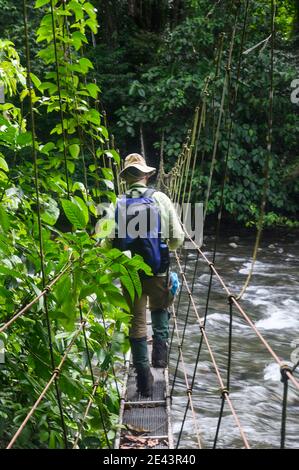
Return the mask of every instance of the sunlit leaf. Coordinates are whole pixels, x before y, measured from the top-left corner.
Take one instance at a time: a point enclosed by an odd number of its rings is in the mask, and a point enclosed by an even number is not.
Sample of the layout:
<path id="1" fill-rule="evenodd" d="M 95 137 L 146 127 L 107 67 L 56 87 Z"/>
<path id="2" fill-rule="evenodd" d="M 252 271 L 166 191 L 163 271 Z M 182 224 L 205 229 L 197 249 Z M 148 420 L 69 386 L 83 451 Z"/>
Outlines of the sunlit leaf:
<path id="1" fill-rule="evenodd" d="M 36 8 L 38 8 L 47 4 L 50 3 L 50 0 L 36 0 L 35 7 Z"/>
<path id="2" fill-rule="evenodd" d="M 80 229 L 81 229 L 85 228 L 86 224 L 86 219 L 80 207 L 75 203 L 71 201 L 64 199 L 61 201 L 64 212 L 67 218 L 75 228 Z"/>
<path id="3" fill-rule="evenodd" d="M 68 148 L 70 153 L 72 157 L 76 159 L 76 157 L 77 159 L 80 153 L 80 145 L 76 144 L 71 144 Z"/>

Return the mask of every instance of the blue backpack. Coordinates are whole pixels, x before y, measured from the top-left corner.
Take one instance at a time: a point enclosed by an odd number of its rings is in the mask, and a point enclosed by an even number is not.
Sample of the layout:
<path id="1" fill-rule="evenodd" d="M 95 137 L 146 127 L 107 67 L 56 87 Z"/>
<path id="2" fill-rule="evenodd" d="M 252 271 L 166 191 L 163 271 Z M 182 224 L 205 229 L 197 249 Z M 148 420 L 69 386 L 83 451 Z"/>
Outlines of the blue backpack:
<path id="1" fill-rule="evenodd" d="M 118 201 L 115 213 L 115 221 L 117 225 L 117 232 L 116 232 L 113 246 L 122 251 L 130 250 L 133 255 L 137 254 L 143 257 L 144 261 L 151 267 L 154 275 L 166 272 L 169 267 L 169 253 L 167 244 L 161 240 L 161 216 L 160 211 L 152 197 L 156 190 L 150 188 L 137 198 L 132 198 L 124 196 Z M 138 220 L 142 222 L 142 226 L 140 228 Z"/>

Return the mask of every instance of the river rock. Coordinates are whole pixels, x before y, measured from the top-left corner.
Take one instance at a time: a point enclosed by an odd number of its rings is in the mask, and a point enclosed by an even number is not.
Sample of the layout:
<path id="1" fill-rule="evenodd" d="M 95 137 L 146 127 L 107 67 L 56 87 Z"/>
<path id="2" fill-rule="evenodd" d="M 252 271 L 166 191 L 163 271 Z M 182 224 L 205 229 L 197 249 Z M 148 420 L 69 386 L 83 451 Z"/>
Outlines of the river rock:
<path id="1" fill-rule="evenodd" d="M 239 246 L 235 243 L 233 242 L 228 244 L 230 245 L 229 246 L 235 249 L 236 248 Z"/>
<path id="2" fill-rule="evenodd" d="M 270 244 L 268 247 L 268 248 L 273 249 L 275 249 L 275 245 L 274 244 Z"/>

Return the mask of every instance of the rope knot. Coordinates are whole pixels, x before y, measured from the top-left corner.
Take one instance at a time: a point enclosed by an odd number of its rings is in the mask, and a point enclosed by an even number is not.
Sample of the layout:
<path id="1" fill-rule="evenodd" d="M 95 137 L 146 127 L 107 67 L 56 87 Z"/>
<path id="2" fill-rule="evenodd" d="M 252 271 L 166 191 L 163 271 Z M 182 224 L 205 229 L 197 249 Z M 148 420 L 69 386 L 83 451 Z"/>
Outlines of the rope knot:
<path id="1" fill-rule="evenodd" d="M 285 383 L 289 380 L 288 371 L 291 375 L 293 371 L 292 368 L 292 367 L 287 364 L 283 364 L 280 369 L 281 377 L 281 382 L 283 383 Z"/>
<path id="2" fill-rule="evenodd" d="M 55 368 L 53 372 L 53 376 L 55 373 L 56 377 L 57 378 L 60 374 L 60 369 L 59 368 Z"/>
<path id="3" fill-rule="evenodd" d="M 47 295 L 52 291 L 52 287 L 48 285 L 48 287 L 47 285 L 44 289 L 45 293 L 45 295 Z"/>
<path id="4" fill-rule="evenodd" d="M 187 395 L 192 395 L 192 389 L 189 387 L 186 391 Z"/>
<path id="5" fill-rule="evenodd" d="M 172 405 L 173 398 L 172 397 L 172 396 L 173 395 L 165 395 L 165 399 L 166 401 L 169 400 Z"/>
<path id="6" fill-rule="evenodd" d="M 223 388 L 222 387 L 220 391 L 221 393 L 221 397 L 224 398 L 228 395 L 229 395 L 229 391 L 228 388 L 224 387 Z"/>
<path id="7" fill-rule="evenodd" d="M 230 296 L 229 294 L 227 298 L 228 300 L 228 304 L 231 305 L 233 304 L 233 300 L 236 300 L 236 297 L 234 295 L 230 294 Z"/>

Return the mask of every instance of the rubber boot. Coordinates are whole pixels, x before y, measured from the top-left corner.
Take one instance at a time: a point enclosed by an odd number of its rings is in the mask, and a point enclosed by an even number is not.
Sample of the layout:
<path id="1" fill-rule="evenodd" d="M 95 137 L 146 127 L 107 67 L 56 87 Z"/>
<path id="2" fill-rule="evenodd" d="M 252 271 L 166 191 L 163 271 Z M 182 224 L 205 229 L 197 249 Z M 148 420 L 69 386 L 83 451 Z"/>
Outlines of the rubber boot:
<path id="1" fill-rule="evenodd" d="M 152 366 L 156 368 L 163 368 L 167 367 L 168 355 L 168 349 L 169 327 L 169 313 L 167 309 L 160 309 L 151 312 L 152 320 L 153 338 L 152 361 Z"/>
<path id="2" fill-rule="evenodd" d="M 137 388 L 137 392 L 141 394 L 144 397 L 151 397 L 153 393 L 153 387 L 154 379 L 152 373 L 150 369 L 150 366 L 146 367 L 148 368 L 136 369 L 137 377 L 136 375 Z"/>
<path id="3" fill-rule="evenodd" d="M 154 380 L 150 368 L 148 356 L 147 340 L 146 336 L 142 338 L 130 338 L 130 341 L 133 359 L 133 364 L 135 368 L 137 376 L 136 377 L 137 386 L 137 390 L 142 396 L 147 397 L 151 396 L 153 391 L 153 382 Z"/>

